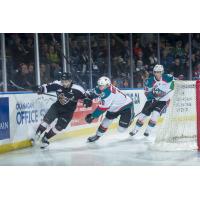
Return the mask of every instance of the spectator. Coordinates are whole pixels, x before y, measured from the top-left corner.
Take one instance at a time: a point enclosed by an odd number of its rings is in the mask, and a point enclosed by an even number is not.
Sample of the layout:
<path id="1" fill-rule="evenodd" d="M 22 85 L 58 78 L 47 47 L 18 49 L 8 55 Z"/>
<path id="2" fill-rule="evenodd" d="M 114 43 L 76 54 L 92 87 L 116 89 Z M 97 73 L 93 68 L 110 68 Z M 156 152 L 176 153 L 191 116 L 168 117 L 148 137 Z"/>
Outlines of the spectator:
<path id="1" fill-rule="evenodd" d="M 78 45 L 78 41 L 75 40 L 71 41 L 70 45 L 71 43 L 71 47 L 70 50 L 71 48 L 70 54 L 71 52 L 71 56 L 74 60 L 74 64 L 75 62 L 77 65 L 77 60 L 78 60 L 80 52 L 80 49 Z"/>
<path id="2" fill-rule="evenodd" d="M 200 34 L 193 34 L 192 43 L 192 48 L 195 50 L 193 51 L 200 50 Z"/>
<path id="3" fill-rule="evenodd" d="M 196 62 L 199 63 L 200 61 L 200 50 L 197 50 L 195 53 Z"/>
<path id="4" fill-rule="evenodd" d="M 116 41 L 113 37 L 111 40 L 111 48 L 110 46 L 111 52 L 111 57 L 114 59 L 119 56 L 120 56 L 120 48 L 116 45 Z"/>
<path id="5" fill-rule="evenodd" d="M 30 36 L 27 40 L 27 44 L 25 46 L 26 51 L 26 55 L 25 59 L 26 63 L 30 63 L 34 62 L 34 47 L 33 38 L 31 37 Z"/>
<path id="6" fill-rule="evenodd" d="M 53 80 L 59 80 L 61 77 L 60 78 L 62 70 L 60 66 L 58 66 L 60 65 L 56 63 L 52 63 L 51 66 L 51 67 L 53 70 Z"/>
<path id="7" fill-rule="evenodd" d="M 192 65 L 195 66 L 198 62 L 197 58 L 196 60 L 196 55 L 197 54 L 193 53 L 191 58 L 192 62 Z"/>
<path id="8" fill-rule="evenodd" d="M 81 44 L 80 47 L 81 45 L 81 49 L 82 53 L 84 50 L 85 52 L 88 51 L 88 42 L 86 40 L 82 40 Z"/>
<path id="9" fill-rule="evenodd" d="M 155 55 L 154 51 L 152 49 L 152 53 L 151 51 L 149 58 L 148 56 L 148 63 L 146 63 L 150 66 L 154 67 L 158 62 L 158 60 L 156 56 Z"/>
<path id="10" fill-rule="evenodd" d="M 136 67 L 136 71 L 140 71 L 144 69 L 143 62 L 144 61 L 138 60 L 137 59 Z"/>
<path id="11" fill-rule="evenodd" d="M 117 81 L 115 79 L 111 79 L 113 80 L 111 81 L 113 86 L 118 87 Z"/>
<path id="12" fill-rule="evenodd" d="M 196 80 L 200 80 L 200 63 L 198 63 L 195 68 L 193 75 L 193 79 Z"/>
<path id="13" fill-rule="evenodd" d="M 28 89 L 32 87 L 34 85 L 32 85 L 30 80 L 28 66 L 26 64 L 22 63 L 21 65 L 20 63 L 19 70 L 15 76 L 15 79 L 14 80 L 17 85 L 22 87 L 26 89 Z"/>
<path id="14" fill-rule="evenodd" d="M 185 80 L 185 78 L 183 74 L 182 74 L 178 76 L 178 80 Z"/>
<path id="15" fill-rule="evenodd" d="M 35 75 L 34 66 L 32 63 L 28 65 L 28 69 L 29 73 L 28 74 L 30 83 L 32 84 L 30 85 L 35 85 Z"/>
<path id="16" fill-rule="evenodd" d="M 181 40 L 176 42 L 176 46 L 173 50 L 173 54 L 175 58 L 179 57 L 181 60 L 183 58 L 185 54 L 184 50 L 182 46 L 182 41 Z"/>
<path id="17" fill-rule="evenodd" d="M 128 80 L 126 78 L 123 82 L 123 88 L 130 88 L 130 85 Z"/>
<path id="18" fill-rule="evenodd" d="M 134 74 L 134 83 L 135 87 L 139 88 L 143 87 L 143 80 L 142 75 L 142 71 L 136 71 Z"/>
<path id="19" fill-rule="evenodd" d="M 16 35 L 12 38 L 14 39 L 13 44 L 11 47 L 11 55 L 13 59 L 14 65 L 14 69 L 16 70 L 19 65 L 19 64 L 24 62 L 24 58 L 25 58 L 28 52 L 27 51 L 21 41 L 21 38 L 17 35 Z"/>
<path id="20" fill-rule="evenodd" d="M 130 57 L 130 52 L 129 41 L 127 40 L 125 40 L 123 44 L 123 49 L 122 47 L 121 55 L 124 61 L 127 62 L 128 62 L 128 60 Z"/>
<path id="21" fill-rule="evenodd" d="M 151 33 L 145 33 L 141 34 L 141 35 L 140 39 L 142 48 L 143 48 L 147 47 L 149 43 L 153 43 L 155 40 L 155 34 Z"/>
<path id="22" fill-rule="evenodd" d="M 143 84 L 145 80 L 149 78 L 149 74 L 148 71 L 144 70 L 143 72 L 142 70 L 142 76 Z"/>
<path id="23" fill-rule="evenodd" d="M 145 48 L 144 49 L 144 53 L 147 58 L 149 58 L 155 50 L 155 48 L 154 48 L 152 43 L 148 43 L 147 47 Z"/>
<path id="24" fill-rule="evenodd" d="M 136 70 L 138 70 L 138 71 L 146 69 L 148 67 L 144 62 L 143 53 L 144 52 L 140 51 L 139 50 L 138 55 L 136 58 Z"/>
<path id="25" fill-rule="evenodd" d="M 50 82 L 50 78 L 49 71 L 47 68 L 47 65 L 43 64 L 41 64 L 40 67 L 40 72 L 41 84 L 48 83 Z"/>
<path id="26" fill-rule="evenodd" d="M 185 77 L 185 73 L 183 65 L 181 63 L 179 58 L 176 58 L 173 64 L 171 65 L 170 72 L 173 72 L 173 74 L 176 78 L 177 77 L 180 75 L 184 75 Z"/>
<path id="27" fill-rule="evenodd" d="M 40 58 L 41 63 L 47 63 L 45 64 L 49 63 L 48 56 L 48 50 L 49 48 L 48 44 L 45 43 L 41 45 Z"/>
<path id="28" fill-rule="evenodd" d="M 170 67 L 174 59 L 172 58 L 174 57 L 169 48 L 167 47 L 162 51 L 161 58 L 161 63 L 164 67 L 165 71 L 166 72 L 168 73 L 170 69 Z"/>
<path id="29" fill-rule="evenodd" d="M 81 75 L 84 76 L 86 75 L 87 71 L 89 71 L 89 56 L 87 55 L 89 55 L 87 50 L 86 49 L 82 49 L 81 51 L 80 58 L 80 67 Z"/>
<path id="30" fill-rule="evenodd" d="M 55 50 L 54 46 L 50 45 L 52 46 L 49 46 L 49 50 L 47 56 L 47 60 L 48 58 L 49 63 L 55 63 L 59 64 L 60 59 L 59 58 L 58 52 Z"/>
<path id="31" fill-rule="evenodd" d="M 108 56 L 107 58 L 108 54 L 106 53 L 108 53 L 106 40 L 104 39 L 103 39 L 99 41 L 99 46 L 97 54 L 97 58 L 96 63 L 100 71 L 100 74 L 104 74 L 108 72 L 107 64 Z"/>
<path id="32" fill-rule="evenodd" d="M 140 45 L 138 41 L 134 44 L 133 51 L 134 55 L 137 57 L 139 57 L 139 53 L 143 52 L 142 51 L 142 47 L 141 49 Z"/>

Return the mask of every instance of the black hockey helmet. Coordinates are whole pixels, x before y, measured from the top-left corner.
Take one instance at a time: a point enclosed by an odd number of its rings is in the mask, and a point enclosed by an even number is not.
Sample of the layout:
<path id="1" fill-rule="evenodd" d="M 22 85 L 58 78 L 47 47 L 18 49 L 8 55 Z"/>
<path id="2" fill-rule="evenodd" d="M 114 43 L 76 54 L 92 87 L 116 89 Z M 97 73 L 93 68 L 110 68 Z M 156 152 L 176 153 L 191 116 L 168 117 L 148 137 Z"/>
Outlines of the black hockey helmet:
<path id="1" fill-rule="evenodd" d="M 72 80 L 72 74 L 69 72 L 63 72 L 61 76 L 61 80 Z"/>
<path id="2" fill-rule="evenodd" d="M 64 88 L 70 88 L 72 85 L 73 84 L 72 79 L 72 74 L 68 72 L 64 72 L 63 74 L 62 72 L 61 78 L 61 82 Z"/>

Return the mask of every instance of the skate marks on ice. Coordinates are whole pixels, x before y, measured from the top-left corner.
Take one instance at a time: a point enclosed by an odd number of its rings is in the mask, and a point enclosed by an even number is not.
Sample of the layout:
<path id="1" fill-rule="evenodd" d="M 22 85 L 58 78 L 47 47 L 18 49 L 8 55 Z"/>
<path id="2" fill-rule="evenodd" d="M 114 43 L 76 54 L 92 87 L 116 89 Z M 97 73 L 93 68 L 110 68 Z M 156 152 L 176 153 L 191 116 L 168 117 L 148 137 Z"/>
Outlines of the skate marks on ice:
<path id="1" fill-rule="evenodd" d="M 0 155 L 0 165 L 23 166 L 31 165 L 36 165 L 43 166 L 48 165 L 52 166 L 57 165 L 126 165 L 126 155 L 118 156 L 119 152 L 128 152 L 130 148 L 127 148 L 126 145 L 127 142 L 131 144 L 131 140 L 129 140 L 126 136 L 122 138 L 118 137 L 117 139 L 114 134 L 110 135 L 109 134 L 101 138 L 98 142 L 94 143 L 86 143 L 88 137 L 68 139 L 62 141 L 52 142 L 48 149 L 42 150 L 38 147 L 27 148 L 15 151 Z M 118 149 L 121 145 L 122 148 Z"/>
<path id="2" fill-rule="evenodd" d="M 47 150 L 42 150 L 38 148 L 30 148 L 19 150 L 4 154 L 0 155 L 0 165 L 19 166 L 34 166 L 32 165 L 41 166 L 56 166 L 54 165 L 63 166 L 117 166 L 121 165 L 126 166 L 145 166 L 156 165 L 160 166 L 165 165 L 200 165 L 200 154 L 197 152 L 164 152 L 154 151 L 149 149 L 149 145 L 151 145 L 153 138 L 153 136 L 146 138 L 141 134 L 133 137 L 129 137 L 127 133 L 123 135 L 124 134 L 120 134 L 115 133 L 111 134 L 107 134 L 95 143 L 87 143 L 87 137 L 77 138 L 70 138 L 65 140 L 53 142 L 51 144 Z"/>

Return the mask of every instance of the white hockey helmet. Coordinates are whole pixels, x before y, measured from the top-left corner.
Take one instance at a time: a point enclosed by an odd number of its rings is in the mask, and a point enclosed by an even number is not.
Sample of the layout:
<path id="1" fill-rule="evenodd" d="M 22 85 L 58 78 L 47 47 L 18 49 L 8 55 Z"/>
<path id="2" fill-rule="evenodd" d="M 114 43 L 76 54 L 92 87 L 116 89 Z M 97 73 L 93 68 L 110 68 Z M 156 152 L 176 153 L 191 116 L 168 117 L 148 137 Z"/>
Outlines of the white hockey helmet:
<path id="1" fill-rule="evenodd" d="M 153 71 L 154 72 L 161 72 L 163 74 L 164 73 L 164 69 L 163 65 L 160 65 L 158 64 L 154 66 Z"/>
<path id="2" fill-rule="evenodd" d="M 99 78 L 97 82 L 98 86 L 102 86 L 107 87 L 111 85 L 111 81 L 108 77 L 104 76 L 103 76 Z"/>

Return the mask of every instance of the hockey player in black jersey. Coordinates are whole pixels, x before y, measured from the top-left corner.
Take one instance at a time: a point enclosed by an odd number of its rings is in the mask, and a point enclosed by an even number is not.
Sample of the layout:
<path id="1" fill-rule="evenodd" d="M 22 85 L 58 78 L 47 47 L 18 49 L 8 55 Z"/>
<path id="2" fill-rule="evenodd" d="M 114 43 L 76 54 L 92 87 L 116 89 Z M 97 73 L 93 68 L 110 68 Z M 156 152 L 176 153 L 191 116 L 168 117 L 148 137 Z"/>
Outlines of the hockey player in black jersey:
<path id="1" fill-rule="evenodd" d="M 50 109 L 47 112 L 44 117 L 42 122 L 39 126 L 36 132 L 35 137 L 32 142 L 34 142 L 39 140 L 42 133 L 44 132 L 45 132 L 43 137 L 42 136 L 41 143 L 41 148 L 46 148 L 49 144 L 49 139 L 51 138 L 60 132 L 67 127 L 72 118 L 77 105 L 77 103 L 79 99 L 83 99 L 83 104 L 85 107 L 89 107 L 92 105 L 92 101 L 88 98 L 87 99 L 87 94 L 84 89 L 80 86 L 73 83 L 71 73 L 63 73 L 61 77 L 61 81 L 55 81 L 51 83 L 42 85 L 38 89 L 38 94 L 46 93 L 50 92 L 55 91 L 57 95 L 57 101 L 51 105 Z M 47 132 L 46 131 L 49 125 L 56 119 L 57 119 L 57 121 L 54 127 L 52 128 Z"/>

